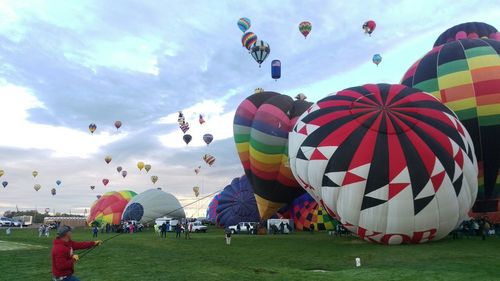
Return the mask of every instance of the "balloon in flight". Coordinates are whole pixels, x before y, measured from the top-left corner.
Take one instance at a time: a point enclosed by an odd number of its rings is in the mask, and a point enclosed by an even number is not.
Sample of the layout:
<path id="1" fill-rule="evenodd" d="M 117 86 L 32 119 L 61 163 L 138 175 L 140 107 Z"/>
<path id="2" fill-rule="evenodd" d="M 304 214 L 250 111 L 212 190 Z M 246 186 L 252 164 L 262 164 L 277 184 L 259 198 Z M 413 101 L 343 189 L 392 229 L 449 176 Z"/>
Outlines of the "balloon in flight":
<path id="1" fill-rule="evenodd" d="M 116 169 L 119 174 L 123 169 L 121 166 L 118 166 Z"/>
<path id="2" fill-rule="evenodd" d="M 129 173 L 125 170 L 124 169 L 121 173 L 121 174 L 124 179 L 127 175 Z"/>
<path id="3" fill-rule="evenodd" d="M 107 186 L 109 182 L 109 179 L 102 179 L 102 182 L 104 186 Z"/>
<path id="4" fill-rule="evenodd" d="M 34 186 L 34 190 L 37 191 L 38 191 L 43 187 L 39 184 L 35 184 Z"/>
<path id="5" fill-rule="evenodd" d="M 60 181 L 62 180 L 57 180 L 56 183 L 59 187 L 60 186 L 62 182 Z"/>
<path id="6" fill-rule="evenodd" d="M 250 50 L 252 46 L 257 40 L 257 36 L 252 32 L 248 32 L 244 34 L 243 33 L 242 39 L 242 43 L 243 47 L 244 47 L 248 50 Z"/>
<path id="7" fill-rule="evenodd" d="M 370 20 L 368 21 L 367 21 L 363 24 L 362 29 L 364 30 L 365 34 L 367 34 L 371 35 L 375 29 L 376 28 L 376 24 L 375 21 L 371 20 Z"/>
<path id="8" fill-rule="evenodd" d="M 137 163 L 137 167 L 141 172 L 142 170 L 143 169 L 145 165 L 144 162 L 141 161 Z"/>
<path id="9" fill-rule="evenodd" d="M 151 170 L 152 166 L 150 164 L 146 164 L 144 167 L 144 169 L 147 171 L 145 172 L 149 172 Z"/>
<path id="10" fill-rule="evenodd" d="M 215 162 L 216 158 L 213 156 L 209 154 L 205 154 L 203 157 L 203 160 L 210 166 L 212 166 Z"/>
<path id="11" fill-rule="evenodd" d="M 263 63 L 270 53 L 270 49 L 269 44 L 261 40 L 259 40 L 254 43 L 251 48 L 251 54 L 254 59 L 259 65 L 260 68 L 262 63 Z"/>
<path id="12" fill-rule="evenodd" d="M 156 183 L 158 180 L 158 176 L 153 175 L 152 177 L 151 175 L 151 180 L 153 184 L 157 184 Z"/>
<path id="13" fill-rule="evenodd" d="M 243 17 L 244 18 L 240 18 L 237 23 L 239 29 L 244 33 L 251 27 L 251 22 L 249 18 Z"/>
<path id="14" fill-rule="evenodd" d="M 114 124 L 117 130 L 122 126 L 122 122 L 120 121 L 115 121 L 115 123 Z"/>
<path id="15" fill-rule="evenodd" d="M 38 171 L 33 171 L 32 174 L 32 175 L 35 179 L 38 175 Z"/>
<path id="16" fill-rule="evenodd" d="M 312 29 L 312 25 L 311 23 L 307 21 L 304 21 L 299 24 L 299 30 L 305 38 L 308 36 Z"/>
<path id="17" fill-rule="evenodd" d="M 89 128 L 89 130 L 91 133 L 92 134 L 96 131 L 97 127 L 96 124 L 92 123 L 91 123 L 88 128 Z"/>
<path id="18" fill-rule="evenodd" d="M 4 181 L 3 180 L 2 185 L 4 188 L 7 187 L 8 183 L 7 181 Z"/>
<path id="19" fill-rule="evenodd" d="M 373 54 L 372 62 L 378 66 L 382 60 L 382 58 L 380 54 L 375 54 L 374 56 Z"/>
<path id="20" fill-rule="evenodd" d="M 203 140 L 207 145 L 207 146 L 212 142 L 214 138 L 212 134 L 204 134 L 203 136 Z"/>
<path id="21" fill-rule="evenodd" d="M 187 146 L 191 141 L 192 139 L 192 136 L 189 134 L 185 134 L 184 136 L 183 134 L 183 139 Z"/>

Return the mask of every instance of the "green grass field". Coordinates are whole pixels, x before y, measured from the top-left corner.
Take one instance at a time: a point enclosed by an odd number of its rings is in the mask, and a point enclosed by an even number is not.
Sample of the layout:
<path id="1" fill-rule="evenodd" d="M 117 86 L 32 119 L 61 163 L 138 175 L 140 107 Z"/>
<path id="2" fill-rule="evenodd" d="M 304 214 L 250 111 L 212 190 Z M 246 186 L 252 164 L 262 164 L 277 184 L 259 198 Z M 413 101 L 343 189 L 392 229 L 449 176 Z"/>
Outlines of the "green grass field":
<path id="1" fill-rule="evenodd" d="M 493 238 L 483 241 L 479 238 L 453 240 L 449 238 L 441 241 L 420 245 L 386 246 L 365 243 L 353 237 L 349 238 L 330 237 L 325 233 L 296 233 L 291 235 L 259 236 L 235 235 L 230 247 L 225 245 L 222 230 L 210 229 L 208 233 L 192 234 L 192 240 L 175 239 L 175 234 L 170 233 L 166 240 L 157 237 L 151 232 L 120 236 L 107 242 L 81 259 L 76 266 L 76 275 L 83 280 L 222 280 L 414 280 L 500 280 L 500 238 Z M 38 238 L 36 230 L 26 229 L 14 229 L 12 237 L 6 237 L 3 229 L 0 236 L 0 280 L 50 280 L 50 251 L 53 238 Z M 74 241 L 91 240 L 91 231 L 77 231 L 74 235 Z M 355 267 L 355 257 L 360 257 L 363 265 L 359 268 Z M 105 239 L 113 234 L 100 234 L 99 239 Z M 318 269 L 324 272 L 313 272 Z"/>

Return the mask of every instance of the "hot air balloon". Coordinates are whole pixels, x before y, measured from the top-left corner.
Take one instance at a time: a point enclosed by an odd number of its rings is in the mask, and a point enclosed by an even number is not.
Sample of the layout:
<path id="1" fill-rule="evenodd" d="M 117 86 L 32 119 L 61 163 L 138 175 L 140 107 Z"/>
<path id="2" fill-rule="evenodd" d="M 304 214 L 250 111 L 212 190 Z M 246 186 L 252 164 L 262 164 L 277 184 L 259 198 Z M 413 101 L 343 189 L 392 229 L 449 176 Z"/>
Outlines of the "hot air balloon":
<path id="1" fill-rule="evenodd" d="M 39 191 L 40 190 L 42 186 L 39 184 L 35 184 L 33 187 L 35 191 Z"/>
<path id="2" fill-rule="evenodd" d="M 118 166 L 116 169 L 119 174 L 123 169 L 121 166 Z"/>
<path id="3" fill-rule="evenodd" d="M 307 21 L 304 21 L 299 24 L 299 30 L 305 38 L 306 38 L 311 31 L 312 27 L 312 25 L 311 23 Z"/>
<path id="4" fill-rule="evenodd" d="M 96 223 L 101 226 L 102 226 L 108 223 L 111 225 L 119 225 L 121 221 L 122 214 L 126 205 L 133 197 L 137 195 L 135 192 L 126 190 L 117 192 L 113 191 L 112 192 L 108 192 L 101 196 L 97 194 L 98 200 L 94 202 L 91 208 L 87 220 L 88 226 Z"/>
<path id="5" fill-rule="evenodd" d="M 101 195 L 96 195 L 96 198 L 99 199 L 103 196 Z"/>
<path id="6" fill-rule="evenodd" d="M 190 129 L 189 127 L 189 123 L 187 122 L 185 122 L 179 126 L 182 132 L 185 133 Z"/>
<path id="7" fill-rule="evenodd" d="M 230 185 L 226 186 L 222 192 L 216 209 L 217 217 L 217 223 L 221 226 L 229 226 L 238 224 L 240 222 L 256 222 L 260 221 L 260 218 L 252 188 L 246 176 L 241 176 L 243 177 L 233 179 Z"/>
<path id="8" fill-rule="evenodd" d="M 281 76 L 281 64 L 280 60 L 273 60 L 271 63 L 271 74 L 272 78 L 276 80 L 280 78 Z"/>
<path id="9" fill-rule="evenodd" d="M 213 224 L 216 223 L 217 213 L 216 214 L 216 209 L 218 205 L 219 200 L 221 196 L 221 192 L 214 196 L 214 197 L 210 202 L 208 206 L 206 216 L 206 220 Z"/>
<path id="10" fill-rule="evenodd" d="M 500 94 L 500 42 L 495 40 L 479 38 L 481 39 L 461 39 L 440 45 L 435 47 L 422 58 L 412 65 L 402 79 L 402 84 L 422 90 L 431 94 L 440 100 L 454 112 L 470 134 L 473 142 L 479 165 L 479 190 L 476 202 L 472 210 L 476 213 L 490 214 L 497 213 L 500 217 L 500 210 L 497 203 L 500 198 L 500 151 L 498 143 L 500 142 Z"/>
<path id="11" fill-rule="evenodd" d="M 112 157 L 109 155 L 107 155 L 104 159 L 107 164 L 108 164 L 112 161 Z"/>
<path id="12" fill-rule="evenodd" d="M 33 171 L 32 174 L 33 177 L 36 178 L 38 174 L 38 171 Z"/>
<path id="13" fill-rule="evenodd" d="M 153 184 L 157 184 L 156 183 L 158 180 L 158 176 L 153 176 L 155 175 L 151 176 L 151 180 Z"/>
<path id="14" fill-rule="evenodd" d="M 212 166 L 214 163 L 216 159 L 215 157 L 209 154 L 205 154 L 203 157 L 203 160 L 210 166 Z"/>
<path id="15" fill-rule="evenodd" d="M 261 65 L 265 60 L 268 56 L 270 52 L 270 48 L 268 44 L 265 42 L 261 40 L 259 40 L 254 43 L 251 48 L 251 54 L 254 59 L 259 65 L 260 68 L 262 66 Z"/>
<path id="16" fill-rule="evenodd" d="M 120 121 L 115 121 L 115 123 L 114 124 L 117 130 L 122 126 L 122 122 Z"/>
<path id="17" fill-rule="evenodd" d="M 90 187 L 91 190 L 94 190 L 95 188 L 94 184 L 93 186 L 92 184 Z"/>
<path id="18" fill-rule="evenodd" d="M 204 124 L 205 122 L 204 118 L 202 114 L 199 114 L 199 121 L 200 125 Z"/>
<path id="19" fill-rule="evenodd" d="M 376 25 L 375 21 L 371 20 L 369 20 L 363 24 L 362 29 L 364 30 L 365 34 L 367 34 L 371 35 L 374 30 L 375 30 L 376 26 Z"/>
<path id="20" fill-rule="evenodd" d="M 198 167 L 194 169 L 194 170 L 197 176 L 201 170 L 201 166 L 198 166 Z"/>
<path id="21" fill-rule="evenodd" d="M 179 114 L 178 117 L 178 124 L 181 125 L 185 124 L 185 118 L 183 113 L 181 112 L 183 111 L 179 111 L 178 114 Z"/>
<path id="22" fill-rule="evenodd" d="M 380 54 L 375 54 L 372 59 L 373 63 L 377 65 L 377 67 L 382 60 L 382 58 Z"/>
<path id="23" fill-rule="evenodd" d="M 262 88 L 257 88 L 254 90 L 254 94 L 256 94 L 264 92 L 264 89 Z"/>
<path id="24" fill-rule="evenodd" d="M 59 187 L 60 186 L 62 182 L 59 180 L 57 180 L 56 183 Z"/>
<path id="25" fill-rule="evenodd" d="M 233 127 L 234 137 L 241 162 L 254 190 L 261 217 L 267 219 L 294 199 L 305 192 L 294 178 L 288 164 L 288 135 L 297 119 L 312 103 L 305 101 L 305 96 L 294 101 L 291 97 L 274 92 L 263 92 L 250 96 L 242 102 L 236 110 Z"/>
<path id="26" fill-rule="evenodd" d="M 122 177 L 125 178 L 127 176 L 128 172 L 124 170 L 121 172 Z"/>
<path id="27" fill-rule="evenodd" d="M 477 192 L 477 167 L 472 140 L 464 127 L 453 112 L 432 96 L 419 90 L 401 85 L 379 84 L 369 84 L 362 86 L 346 89 L 320 100 L 300 117 L 289 137 L 290 166 L 296 179 L 332 216 L 337 216 L 345 227 L 366 241 L 386 244 L 419 243 L 444 238 L 464 220 L 475 199 Z"/>
<path id="28" fill-rule="evenodd" d="M 212 142 L 214 137 L 213 136 L 212 134 L 204 134 L 203 136 L 203 140 L 207 145 L 207 146 Z"/>
<path id="29" fill-rule="evenodd" d="M 141 193 L 134 197 L 129 201 L 124 209 L 122 216 L 122 221 L 128 221 L 133 220 L 145 224 L 150 223 L 157 218 L 166 216 L 179 219 L 186 217 L 184 210 L 177 198 L 171 194 L 165 192 L 160 189 L 150 189 Z"/>
<path id="30" fill-rule="evenodd" d="M 449 42 L 465 39 L 483 39 L 500 40 L 500 34 L 496 28 L 488 24 L 481 22 L 469 22 L 467 23 L 463 23 L 450 28 L 441 34 L 435 42 L 434 47 L 442 45 Z"/>
<path id="31" fill-rule="evenodd" d="M 200 188 L 198 186 L 194 186 L 193 189 L 193 191 L 195 195 L 195 197 L 198 197 L 200 193 L 199 192 Z"/>
<path id="32" fill-rule="evenodd" d="M 187 146 L 191 141 L 192 139 L 192 136 L 189 134 L 185 134 L 183 137 L 183 139 Z"/>
<path id="33" fill-rule="evenodd" d="M 152 166 L 150 164 L 146 164 L 144 167 L 147 173 L 148 172 L 151 170 Z"/>
<path id="34" fill-rule="evenodd" d="M 246 32 L 242 37 L 242 43 L 243 47 L 245 47 L 249 51 L 252 46 L 257 40 L 257 36 L 252 32 Z"/>
<path id="35" fill-rule="evenodd" d="M 104 186 L 107 186 L 109 182 L 109 179 L 102 179 L 102 182 Z"/>
<path id="36" fill-rule="evenodd" d="M 56 194 L 56 189 L 54 188 L 51 189 L 51 193 L 54 197 Z"/>
<path id="37" fill-rule="evenodd" d="M 243 17 L 244 18 L 240 18 L 237 23 L 239 29 L 244 33 L 251 27 L 251 22 L 249 18 Z"/>
<path id="38" fill-rule="evenodd" d="M 4 188 L 7 187 L 8 183 L 7 181 L 4 181 L 3 180 L 2 185 Z"/>
<path id="39" fill-rule="evenodd" d="M 336 223 L 334 219 L 314 200 L 310 194 L 306 193 L 301 196 L 293 200 L 293 202 L 283 211 L 280 210 L 281 215 L 290 219 L 294 220 L 295 230 L 310 231 L 310 226 L 313 225 L 315 231 L 333 230 L 335 229 Z"/>
<path id="40" fill-rule="evenodd" d="M 88 128 L 89 128 L 89 130 L 91 133 L 92 134 L 96 131 L 97 127 L 96 124 L 92 123 L 91 123 Z"/>
<path id="41" fill-rule="evenodd" d="M 0 170 L 0 176 L 1 178 L 4 174 L 4 170 Z"/>
<path id="42" fill-rule="evenodd" d="M 141 172 L 142 170 L 143 169 L 145 165 L 144 162 L 141 161 L 137 163 L 137 167 Z"/>

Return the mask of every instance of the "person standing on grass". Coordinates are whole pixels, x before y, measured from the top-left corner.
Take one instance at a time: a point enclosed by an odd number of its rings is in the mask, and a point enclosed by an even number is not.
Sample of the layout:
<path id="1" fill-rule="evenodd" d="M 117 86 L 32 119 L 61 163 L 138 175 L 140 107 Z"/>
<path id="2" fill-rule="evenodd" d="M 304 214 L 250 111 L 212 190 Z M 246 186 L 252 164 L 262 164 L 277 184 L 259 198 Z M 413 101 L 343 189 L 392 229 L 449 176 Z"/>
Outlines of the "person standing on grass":
<path id="1" fill-rule="evenodd" d="M 226 245 L 228 245 L 228 247 L 231 243 L 231 238 L 232 232 L 230 228 L 229 230 L 228 226 L 225 230 L 225 235 Z"/>
<path id="2" fill-rule="evenodd" d="M 102 241 L 76 242 L 72 241 L 72 231 L 71 227 L 65 225 L 58 228 L 56 239 L 54 239 L 53 246 L 51 254 L 52 258 L 52 281 L 79 281 L 80 279 L 73 275 L 74 273 L 74 263 L 79 259 L 78 255 L 74 254 L 74 250 L 88 249 L 102 244 Z"/>
<path id="3" fill-rule="evenodd" d="M 190 234 L 190 233 L 192 229 L 192 225 L 191 223 L 187 223 L 186 221 L 185 225 L 184 230 L 185 228 L 185 239 L 188 240 L 186 239 L 191 239 Z"/>
<path id="4" fill-rule="evenodd" d="M 176 238 L 180 238 L 181 236 L 181 226 L 179 222 L 178 222 L 176 226 L 175 225 L 176 234 Z"/>
<path id="5" fill-rule="evenodd" d="M 46 225 L 48 226 L 45 226 L 45 235 L 47 238 L 50 237 L 50 226 Z"/>
<path id="6" fill-rule="evenodd" d="M 44 230 L 43 225 L 40 225 L 38 229 L 39 237 L 42 237 Z"/>
<path id="7" fill-rule="evenodd" d="M 94 225 L 93 230 L 93 237 L 97 238 L 98 236 L 99 229 L 98 229 L 97 225 Z"/>
<path id="8" fill-rule="evenodd" d="M 167 226 L 165 222 L 161 225 L 160 231 L 161 229 L 161 236 L 162 238 L 166 238 L 166 233 L 167 229 L 166 231 Z"/>
<path id="9" fill-rule="evenodd" d="M 9 236 L 11 235 L 11 227 L 8 227 L 6 230 L 6 235 Z"/>
<path id="10" fill-rule="evenodd" d="M 489 234 L 490 228 L 491 227 L 489 223 L 486 219 L 483 219 L 482 232 L 482 240 L 486 240 L 486 238 Z"/>

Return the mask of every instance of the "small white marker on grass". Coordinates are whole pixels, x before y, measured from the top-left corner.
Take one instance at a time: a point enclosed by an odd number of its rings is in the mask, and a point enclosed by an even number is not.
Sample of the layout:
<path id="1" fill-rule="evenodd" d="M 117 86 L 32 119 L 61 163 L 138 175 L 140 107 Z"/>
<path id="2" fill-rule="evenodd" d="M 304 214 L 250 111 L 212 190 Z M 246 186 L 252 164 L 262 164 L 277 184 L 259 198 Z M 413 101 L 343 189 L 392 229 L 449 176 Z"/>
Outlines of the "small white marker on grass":
<path id="1" fill-rule="evenodd" d="M 358 257 L 355 258 L 355 263 L 356 267 L 360 267 L 361 265 L 361 259 Z"/>

